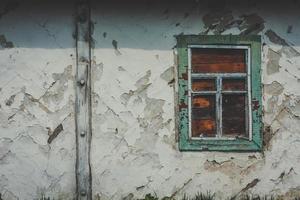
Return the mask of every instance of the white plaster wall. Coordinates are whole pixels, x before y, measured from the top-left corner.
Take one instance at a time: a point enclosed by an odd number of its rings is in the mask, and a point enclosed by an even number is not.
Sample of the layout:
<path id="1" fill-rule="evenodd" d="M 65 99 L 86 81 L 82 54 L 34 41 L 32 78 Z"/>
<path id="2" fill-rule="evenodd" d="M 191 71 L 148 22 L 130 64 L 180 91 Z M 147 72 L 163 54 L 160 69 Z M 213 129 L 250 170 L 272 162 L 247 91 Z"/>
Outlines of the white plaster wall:
<path id="1" fill-rule="evenodd" d="M 60 4 L 59 6 L 54 4 L 7 1 L 1 1 L 0 35 L 6 39 L 6 43 L 2 42 L 0 46 L 0 187 L 1 199 L 8 200 L 23 199 L 29 200 L 47 197 L 58 199 L 73 199 L 75 192 L 75 147 L 74 102 L 75 98 L 74 93 L 75 54 L 74 43 L 72 36 L 74 28 L 72 4 Z M 61 124 L 64 128 L 51 143 L 47 143 L 49 136 Z M 14 48 L 4 48 L 7 43 L 12 41 Z"/>
<path id="2" fill-rule="evenodd" d="M 96 199 L 123 199 L 139 198 L 150 192 L 160 197 L 168 196 L 181 197 L 184 193 L 194 194 L 199 191 L 216 193 L 217 198 L 224 199 L 238 194 L 242 191 L 258 194 L 284 195 L 284 200 L 300 191 L 300 144 L 299 124 L 300 110 L 300 26 L 299 1 L 269 2 L 249 1 L 229 2 L 225 4 L 221 2 L 206 2 L 180 1 L 174 2 L 150 1 L 116 2 L 94 3 L 92 7 L 92 20 L 94 24 L 93 77 L 93 126 L 92 153 L 93 194 Z M 221 34 L 238 34 L 249 29 L 257 22 L 264 27 L 259 31 L 263 41 L 262 66 L 262 76 L 264 87 L 263 97 L 265 134 L 266 145 L 263 153 L 247 153 L 179 152 L 176 141 L 175 110 L 176 105 L 174 87 L 172 79 L 176 78 L 176 51 L 172 49 L 176 44 L 174 35 L 182 34 L 216 34 L 218 29 L 224 29 Z M 207 32 L 205 26 L 214 16 L 218 19 L 212 22 L 218 26 Z M 242 25 L 229 24 L 236 20 L 241 20 Z M 255 14 L 254 18 L 246 19 L 249 14 Z"/>
<path id="3" fill-rule="evenodd" d="M 285 200 L 300 194 L 300 153 L 299 149 L 300 83 L 300 26 L 299 1 L 270 2 L 248 1 L 229 2 L 224 5 L 221 1 L 215 2 L 171 1 L 142 1 L 108 2 L 92 4 L 92 21 L 94 25 L 94 47 L 92 53 L 93 64 L 92 71 L 93 134 L 91 152 L 91 162 L 94 199 L 130 199 L 139 198 L 148 193 L 154 193 L 160 197 L 171 196 L 178 198 L 185 193 L 189 194 L 210 191 L 220 199 L 239 194 L 242 190 L 255 194 L 272 194 L 283 195 Z M 0 191 L 2 199 L 36 199 L 47 197 L 58 199 L 73 199 L 75 192 L 75 140 L 74 107 L 75 42 L 72 36 L 74 29 L 74 6 L 72 2 L 32 3 L 22 1 L 9 7 L 8 12 L 3 12 L 3 3 L 0 7 L 0 120 Z M 255 14 L 264 20 L 262 29 L 263 49 L 262 76 L 264 87 L 263 105 L 264 109 L 265 138 L 266 144 L 263 153 L 251 153 L 179 152 L 177 147 L 176 114 L 176 52 L 173 48 L 176 44 L 174 35 L 182 34 L 206 34 L 205 24 L 215 16 L 216 27 L 206 33 L 213 34 L 224 28 L 223 34 L 239 34 L 257 22 L 257 18 L 246 20 L 241 15 Z M 46 143 L 50 136 L 61 123 L 64 128 L 50 144 Z M 243 20 L 241 25 L 228 25 L 235 20 Z M 11 41 L 15 48 L 5 48 L 11 46 Z"/>

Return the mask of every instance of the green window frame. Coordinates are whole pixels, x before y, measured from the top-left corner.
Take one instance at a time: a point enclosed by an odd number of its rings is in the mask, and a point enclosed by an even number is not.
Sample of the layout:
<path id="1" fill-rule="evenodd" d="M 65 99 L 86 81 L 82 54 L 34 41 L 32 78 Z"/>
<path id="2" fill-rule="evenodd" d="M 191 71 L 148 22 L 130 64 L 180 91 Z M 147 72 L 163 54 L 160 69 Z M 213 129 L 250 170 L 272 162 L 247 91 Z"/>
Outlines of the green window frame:
<path id="1" fill-rule="evenodd" d="M 241 152 L 262 151 L 262 102 L 261 75 L 261 36 L 255 35 L 248 36 L 228 35 L 180 35 L 176 37 L 177 41 L 178 65 L 178 89 L 179 131 L 179 151 L 223 151 L 225 152 L 230 151 Z M 248 47 L 250 54 L 249 58 L 250 62 L 250 67 L 249 65 L 251 86 L 250 91 L 250 101 L 251 113 L 249 113 L 251 120 L 251 138 L 240 138 L 230 139 L 218 138 L 213 140 L 204 138 L 202 139 L 195 139 L 191 138 L 189 133 L 191 124 L 189 122 L 189 108 L 188 87 L 189 89 L 188 81 L 189 71 L 188 73 L 189 59 L 189 48 L 196 45 L 243 46 Z"/>

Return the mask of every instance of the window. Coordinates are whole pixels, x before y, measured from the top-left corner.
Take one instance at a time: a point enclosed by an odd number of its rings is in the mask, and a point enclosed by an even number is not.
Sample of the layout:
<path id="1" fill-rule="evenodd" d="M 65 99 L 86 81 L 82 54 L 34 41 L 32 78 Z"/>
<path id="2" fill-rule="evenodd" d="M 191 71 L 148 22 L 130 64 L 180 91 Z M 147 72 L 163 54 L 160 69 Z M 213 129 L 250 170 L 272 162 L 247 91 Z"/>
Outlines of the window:
<path id="1" fill-rule="evenodd" d="M 260 75 L 261 63 L 261 47 L 260 36 L 210 36 L 182 35 L 177 37 L 177 46 L 179 62 L 178 74 L 179 92 L 179 149 L 185 151 L 199 151 L 203 150 L 220 151 L 256 151 L 260 150 L 262 146 L 261 131 L 262 126 L 261 121 L 261 79 Z"/>

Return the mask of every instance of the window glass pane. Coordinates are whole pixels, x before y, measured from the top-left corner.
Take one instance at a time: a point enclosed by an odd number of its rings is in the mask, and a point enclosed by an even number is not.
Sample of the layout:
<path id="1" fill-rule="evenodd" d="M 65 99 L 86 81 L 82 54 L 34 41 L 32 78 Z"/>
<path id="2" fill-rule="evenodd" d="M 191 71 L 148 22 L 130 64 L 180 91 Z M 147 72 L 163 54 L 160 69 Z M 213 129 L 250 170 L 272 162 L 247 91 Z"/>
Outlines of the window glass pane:
<path id="1" fill-rule="evenodd" d="M 215 105 L 215 95 L 193 95 L 192 98 L 192 137 L 215 137 L 216 133 L 215 112 L 216 114 Z"/>
<path id="2" fill-rule="evenodd" d="M 193 79 L 192 82 L 192 90 L 195 91 L 215 91 L 216 89 L 215 83 L 215 79 Z"/>
<path id="3" fill-rule="evenodd" d="M 245 79 L 223 79 L 222 82 L 222 87 L 223 87 L 222 89 L 226 91 L 245 91 L 246 89 L 246 83 Z"/>
<path id="4" fill-rule="evenodd" d="M 223 132 L 223 136 L 242 136 L 246 137 L 246 118 L 245 120 L 246 112 L 246 99 L 245 94 L 226 94 L 222 96 L 222 102 L 223 106 L 222 115 L 223 124 L 222 122 Z"/>
<path id="5" fill-rule="evenodd" d="M 192 51 L 191 61 L 192 63 L 192 72 L 195 73 L 246 73 L 246 59 L 245 61 L 246 50 L 240 49 L 232 49 L 212 48 L 193 48 Z"/>

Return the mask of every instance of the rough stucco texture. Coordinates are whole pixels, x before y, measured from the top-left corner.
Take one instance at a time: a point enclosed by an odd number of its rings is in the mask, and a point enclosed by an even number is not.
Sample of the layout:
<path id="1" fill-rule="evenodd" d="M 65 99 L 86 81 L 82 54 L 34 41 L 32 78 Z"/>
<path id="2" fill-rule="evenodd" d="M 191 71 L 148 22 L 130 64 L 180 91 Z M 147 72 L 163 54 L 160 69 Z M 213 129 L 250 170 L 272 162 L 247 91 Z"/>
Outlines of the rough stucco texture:
<path id="1" fill-rule="evenodd" d="M 0 42 L 0 158 L 0 188 L 1 198 L 6 200 L 19 199 L 36 199 L 49 196 L 64 199 L 72 199 L 75 192 L 75 143 L 74 104 L 75 98 L 74 91 L 75 55 L 74 42 L 72 37 L 73 25 L 72 10 L 65 6 L 58 7 L 53 5 L 9 4 L 4 5 L 0 12 L 4 13 L 0 18 L 0 37 L 5 38 L 7 42 Z M 9 12 L 5 13 L 5 5 L 10 8 Z"/>
<path id="2" fill-rule="evenodd" d="M 299 195 L 300 185 L 300 153 L 299 149 L 300 111 L 300 26 L 299 15 L 300 3 L 296 1 L 286 1 L 279 3 L 240 2 L 240 5 L 232 2 L 213 4 L 202 2 L 178 2 L 141 1 L 128 3 L 117 2 L 92 4 L 93 39 L 92 62 L 92 118 L 93 134 L 91 148 L 91 161 L 93 192 L 94 199 L 122 199 L 139 198 L 148 193 L 154 193 L 161 197 L 168 196 L 181 197 L 184 193 L 194 194 L 199 191 L 216 193 L 216 197 L 222 199 L 245 192 L 256 194 L 266 194 L 283 195 L 285 199 Z M 22 3 L 15 7 L 11 6 L 0 13 L 0 71 L 0 191 L 3 199 L 33 199 L 45 196 L 60 199 L 73 199 L 75 191 L 75 177 L 74 78 L 75 70 L 74 41 L 72 37 L 74 26 L 73 5 L 38 4 L 32 5 Z M 183 34 L 262 34 L 263 45 L 262 61 L 264 144 L 264 153 L 179 152 L 177 147 L 176 114 L 176 52 L 174 48 L 176 44 L 174 35 Z"/>

